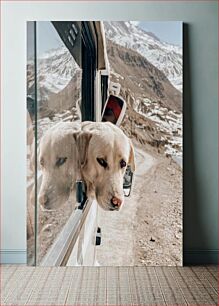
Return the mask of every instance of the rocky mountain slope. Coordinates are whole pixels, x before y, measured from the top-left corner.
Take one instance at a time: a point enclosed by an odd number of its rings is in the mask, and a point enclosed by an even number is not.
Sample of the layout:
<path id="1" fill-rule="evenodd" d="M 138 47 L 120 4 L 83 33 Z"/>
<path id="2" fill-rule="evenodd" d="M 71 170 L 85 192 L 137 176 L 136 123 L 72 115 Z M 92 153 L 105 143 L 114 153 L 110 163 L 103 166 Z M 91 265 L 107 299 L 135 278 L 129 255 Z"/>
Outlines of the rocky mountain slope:
<path id="1" fill-rule="evenodd" d="M 107 42 L 107 51 L 110 64 L 111 72 L 114 76 L 114 80 L 118 81 L 120 83 L 122 88 L 129 88 L 132 93 L 136 97 L 142 97 L 143 95 L 152 100 L 160 101 L 163 105 L 176 111 L 181 112 L 182 108 L 182 103 L 181 94 L 171 83 L 162 71 L 161 71 L 152 64 L 144 57 L 137 52 L 121 46 L 112 42 L 109 39 Z"/>
<path id="2" fill-rule="evenodd" d="M 104 22 L 106 37 L 117 44 L 136 51 L 144 57 L 156 67 L 164 73 L 169 80 L 178 90 L 182 91 L 182 48 L 178 46 L 172 45 L 165 42 L 159 40 L 153 33 L 145 31 L 131 22 L 114 21 L 112 22 Z"/>
<path id="3" fill-rule="evenodd" d="M 111 70 L 111 81 L 121 84 L 121 94 L 127 103 L 127 109 L 125 119 L 123 120 L 122 127 L 126 134 L 135 139 L 142 144 L 147 143 L 157 148 L 159 152 L 165 152 L 166 155 L 176 156 L 180 157 L 182 153 L 182 95 L 170 82 L 164 74 L 164 73 L 155 67 L 142 56 L 134 51 L 118 45 L 108 40 L 107 43 L 107 49 Z"/>

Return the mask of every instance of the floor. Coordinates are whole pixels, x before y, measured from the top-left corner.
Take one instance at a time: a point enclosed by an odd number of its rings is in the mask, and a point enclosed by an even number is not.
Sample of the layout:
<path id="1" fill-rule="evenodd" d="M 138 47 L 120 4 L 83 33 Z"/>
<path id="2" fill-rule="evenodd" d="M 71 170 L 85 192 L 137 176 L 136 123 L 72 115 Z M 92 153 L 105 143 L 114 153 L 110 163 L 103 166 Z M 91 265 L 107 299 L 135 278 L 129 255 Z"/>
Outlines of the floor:
<path id="1" fill-rule="evenodd" d="M 218 305 L 218 270 L 217 266 L 193 267 L 107 267 L 57 267 L 50 268 L 40 267 L 28 267 L 21 265 L 3 265 L 1 268 L 1 300 L 0 305 L 40 305 L 44 306 L 49 305 L 121 305 L 183 305 Z"/>

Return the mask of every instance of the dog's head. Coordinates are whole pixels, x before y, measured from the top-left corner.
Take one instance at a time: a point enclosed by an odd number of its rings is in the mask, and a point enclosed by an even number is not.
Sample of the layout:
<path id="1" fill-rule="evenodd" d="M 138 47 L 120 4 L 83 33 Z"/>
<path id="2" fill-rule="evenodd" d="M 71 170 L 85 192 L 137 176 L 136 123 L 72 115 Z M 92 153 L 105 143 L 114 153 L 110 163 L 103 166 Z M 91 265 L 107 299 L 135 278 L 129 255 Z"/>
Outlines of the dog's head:
<path id="1" fill-rule="evenodd" d="M 39 203 L 46 209 L 57 209 L 68 199 L 72 186 L 72 184 L 75 180 L 75 172 L 77 164 L 76 159 L 76 149 L 73 135 L 78 133 L 80 129 L 80 125 L 72 122 L 61 122 L 51 129 L 47 131 L 40 141 L 39 154 L 39 161 L 42 172 L 42 180 L 39 195 Z"/>
<path id="2" fill-rule="evenodd" d="M 134 151 L 132 143 L 124 133 L 116 126 L 110 123 L 100 123 L 84 122 L 82 125 L 82 130 L 77 139 L 77 146 L 80 153 L 80 160 L 82 175 L 86 183 L 88 196 L 95 196 L 99 205 L 105 210 L 119 210 L 124 201 L 123 186 L 123 178 L 127 165 L 129 164 L 134 172 L 135 168 Z"/>

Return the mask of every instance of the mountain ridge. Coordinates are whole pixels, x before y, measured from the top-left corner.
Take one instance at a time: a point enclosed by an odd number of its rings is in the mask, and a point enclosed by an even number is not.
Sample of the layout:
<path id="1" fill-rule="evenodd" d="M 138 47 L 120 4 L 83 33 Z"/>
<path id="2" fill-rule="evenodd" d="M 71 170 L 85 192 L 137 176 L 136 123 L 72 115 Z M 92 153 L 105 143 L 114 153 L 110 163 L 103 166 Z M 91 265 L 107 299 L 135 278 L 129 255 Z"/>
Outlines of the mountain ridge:
<path id="1" fill-rule="evenodd" d="M 176 88 L 182 92 L 182 48 L 162 41 L 156 37 L 156 35 L 150 33 L 129 22 L 114 21 L 112 22 L 104 22 L 105 33 L 107 38 L 112 41 L 120 45 L 136 51 L 146 58 L 150 62 L 156 67 L 164 73 L 170 81 Z"/>

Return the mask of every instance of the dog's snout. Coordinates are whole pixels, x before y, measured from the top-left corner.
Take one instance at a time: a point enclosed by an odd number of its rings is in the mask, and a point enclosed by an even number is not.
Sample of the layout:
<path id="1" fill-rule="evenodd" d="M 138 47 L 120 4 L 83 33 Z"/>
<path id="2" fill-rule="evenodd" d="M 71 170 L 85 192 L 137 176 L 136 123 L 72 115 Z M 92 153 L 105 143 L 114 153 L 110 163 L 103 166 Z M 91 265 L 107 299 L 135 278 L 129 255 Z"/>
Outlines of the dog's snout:
<path id="1" fill-rule="evenodd" d="M 111 203 L 114 208 L 120 208 L 120 207 L 122 204 L 122 200 L 116 197 L 114 197 L 111 199 Z"/>
<path id="2" fill-rule="evenodd" d="M 48 201 L 49 200 L 47 195 L 43 194 L 39 196 L 39 201 L 42 206 L 45 206 Z"/>

